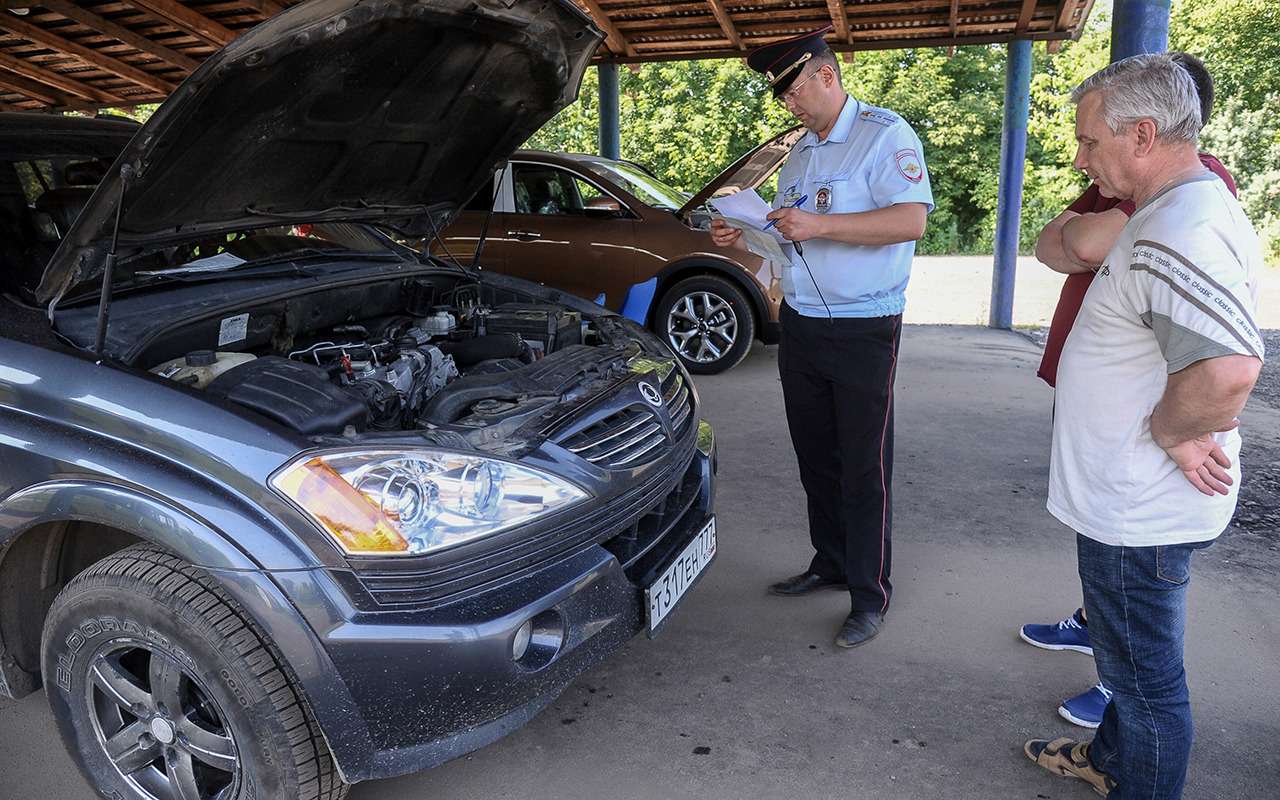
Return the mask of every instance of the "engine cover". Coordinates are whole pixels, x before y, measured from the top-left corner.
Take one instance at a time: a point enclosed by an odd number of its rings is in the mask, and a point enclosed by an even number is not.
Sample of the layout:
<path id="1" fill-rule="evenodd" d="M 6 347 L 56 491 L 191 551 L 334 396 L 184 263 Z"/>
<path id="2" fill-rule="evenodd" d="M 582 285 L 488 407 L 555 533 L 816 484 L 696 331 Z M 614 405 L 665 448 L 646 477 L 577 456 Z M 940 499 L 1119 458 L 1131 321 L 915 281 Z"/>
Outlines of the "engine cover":
<path id="1" fill-rule="evenodd" d="M 349 424 L 362 431 L 366 424 L 368 413 L 365 400 L 356 394 L 333 384 L 325 371 L 317 367 L 275 356 L 265 356 L 227 371 L 208 385 L 207 393 L 222 397 L 270 418 L 305 435 L 339 434 Z"/>

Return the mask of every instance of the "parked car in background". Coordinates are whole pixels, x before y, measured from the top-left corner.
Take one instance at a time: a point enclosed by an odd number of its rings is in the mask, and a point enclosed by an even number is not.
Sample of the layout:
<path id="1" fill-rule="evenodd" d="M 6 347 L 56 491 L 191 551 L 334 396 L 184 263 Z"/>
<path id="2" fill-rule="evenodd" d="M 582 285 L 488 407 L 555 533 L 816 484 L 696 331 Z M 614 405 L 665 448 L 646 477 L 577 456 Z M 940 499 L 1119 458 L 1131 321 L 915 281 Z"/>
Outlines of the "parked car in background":
<path id="1" fill-rule="evenodd" d="M 480 266 L 537 282 L 604 305 L 650 328 L 659 335 L 694 373 L 720 373 L 742 361 L 755 338 L 768 344 L 777 342 L 782 266 L 742 251 L 717 247 L 710 238 L 706 200 L 763 184 L 776 171 L 804 131 L 796 127 L 750 151 L 692 197 L 677 191 L 636 163 L 588 155 L 526 150 L 515 153 L 488 189 L 482 189 L 438 240 L 431 242 L 431 251 L 470 263 L 483 231 Z"/>
<path id="2" fill-rule="evenodd" d="M 290 7 L 215 52 L 141 127 L 0 113 L 4 293 L 0 293 L 0 696 L 20 697 L 43 688 L 67 752 L 97 794 L 116 800 L 340 800 L 350 783 L 428 768 L 487 745 L 528 722 L 584 670 L 614 655 L 638 633 L 657 634 L 715 556 L 714 440 L 689 374 L 659 338 L 610 310 L 515 277 L 468 270 L 397 244 L 384 229 L 414 238 L 442 229 L 515 148 L 572 99 L 602 35 L 570 0 L 313 0 Z M 0 774 L 0 798 L 24 794 Z"/>
<path id="3" fill-rule="evenodd" d="M 49 261 L 60 242 L 116 158 L 140 127 L 137 123 L 119 117 L 101 118 L 25 113 L 0 113 L 0 291 L 9 292 L 31 299 Z"/>

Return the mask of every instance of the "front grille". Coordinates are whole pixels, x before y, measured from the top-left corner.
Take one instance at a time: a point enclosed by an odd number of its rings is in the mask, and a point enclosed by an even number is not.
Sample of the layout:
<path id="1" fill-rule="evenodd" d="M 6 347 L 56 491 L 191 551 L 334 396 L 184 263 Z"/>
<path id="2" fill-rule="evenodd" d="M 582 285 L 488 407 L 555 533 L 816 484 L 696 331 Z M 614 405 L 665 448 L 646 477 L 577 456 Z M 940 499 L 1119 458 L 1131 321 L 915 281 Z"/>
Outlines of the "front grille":
<path id="1" fill-rule="evenodd" d="M 633 581 L 645 583 L 654 566 L 667 561 L 669 547 L 659 547 L 673 530 L 688 530 L 691 525 L 702 520 L 707 512 L 697 502 L 700 495 L 702 473 L 697 462 L 691 462 L 682 478 L 670 492 L 650 507 L 646 513 L 603 545 L 607 549 L 615 555 Z M 675 542 L 681 546 L 685 542 Z"/>
<path id="2" fill-rule="evenodd" d="M 646 456 L 651 458 L 661 453 L 661 445 L 669 441 L 657 416 L 651 407 L 634 404 L 558 442 L 563 447 L 592 463 L 609 469 L 626 468 L 645 463 Z M 692 401 L 690 389 L 679 372 L 673 370 L 662 386 L 663 404 L 671 420 L 672 440 L 679 441 L 687 431 L 692 415 Z"/>
<path id="3" fill-rule="evenodd" d="M 684 434 L 692 409 L 691 393 L 683 378 L 679 373 L 675 371 L 674 377 L 665 388 L 664 401 L 670 415 L 673 433 L 677 440 Z"/>

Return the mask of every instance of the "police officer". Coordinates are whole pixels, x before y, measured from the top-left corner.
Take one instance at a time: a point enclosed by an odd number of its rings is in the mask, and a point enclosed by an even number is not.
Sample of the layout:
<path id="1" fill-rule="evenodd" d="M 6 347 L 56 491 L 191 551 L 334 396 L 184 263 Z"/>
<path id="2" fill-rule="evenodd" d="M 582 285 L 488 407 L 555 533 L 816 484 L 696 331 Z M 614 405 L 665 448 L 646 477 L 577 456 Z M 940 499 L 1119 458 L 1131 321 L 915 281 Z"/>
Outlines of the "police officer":
<path id="1" fill-rule="evenodd" d="M 783 246 L 792 263 L 783 270 L 782 336 L 778 358 L 788 423 L 807 497 L 810 537 L 815 553 L 807 570 L 770 586 L 773 595 L 797 596 L 828 588 L 848 588 L 853 607 L 834 640 L 839 647 L 857 647 L 879 634 L 891 598 L 891 481 L 893 458 L 893 387 L 907 283 L 916 240 L 922 236 L 933 199 L 919 139 L 902 117 L 847 96 L 837 60 L 823 39 L 830 27 L 752 51 L 746 61 L 769 81 L 774 97 L 808 128 L 781 171 L 771 219 L 790 244 Z M 716 220 L 711 231 L 717 245 L 743 247 L 741 231 Z"/>

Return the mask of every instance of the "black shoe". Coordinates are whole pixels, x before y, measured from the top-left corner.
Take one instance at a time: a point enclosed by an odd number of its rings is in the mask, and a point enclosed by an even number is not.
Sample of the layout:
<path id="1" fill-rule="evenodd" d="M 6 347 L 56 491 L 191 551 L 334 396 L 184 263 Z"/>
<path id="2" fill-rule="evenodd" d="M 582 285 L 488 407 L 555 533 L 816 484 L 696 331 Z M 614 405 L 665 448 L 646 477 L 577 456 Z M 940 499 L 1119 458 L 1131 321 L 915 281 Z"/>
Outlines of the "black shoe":
<path id="1" fill-rule="evenodd" d="M 769 590 L 771 594 L 782 596 L 799 596 L 808 594 L 821 589 L 847 589 L 847 584 L 843 581 L 825 578 L 810 572 L 805 572 L 770 585 Z"/>
<path id="2" fill-rule="evenodd" d="M 874 638 L 880 631 L 884 623 L 884 615 L 878 612 L 860 611 L 853 611 L 845 620 L 834 641 L 836 646 L 844 648 L 852 648 L 862 645 Z"/>

